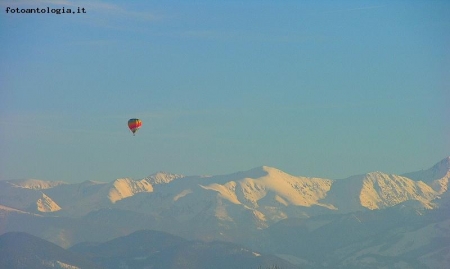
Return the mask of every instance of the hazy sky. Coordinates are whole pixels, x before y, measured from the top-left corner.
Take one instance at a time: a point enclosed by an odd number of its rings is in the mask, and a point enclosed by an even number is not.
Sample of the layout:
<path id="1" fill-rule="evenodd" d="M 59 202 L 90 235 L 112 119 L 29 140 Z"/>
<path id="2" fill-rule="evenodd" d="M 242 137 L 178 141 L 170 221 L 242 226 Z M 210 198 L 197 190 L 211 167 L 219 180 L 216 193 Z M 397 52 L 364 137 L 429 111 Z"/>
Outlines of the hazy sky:
<path id="1" fill-rule="evenodd" d="M 32 178 L 73 182 L 88 180 L 110 181 L 121 177 L 142 178 L 160 170 L 187 175 L 222 174 L 250 169 L 262 165 L 272 166 L 294 175 L 340 178 L 371 171 L 401 173 L 428 168 L 450 154 L 450 1 L 212 1 L 69 1 L 0 1 L 0 179 Z M 86 14 L 6 14 L 6 7 L 15 8 L 85 9 Z M 140 118 L 144 124 L 134 137 L 127 127 L 127 119 Z"/>

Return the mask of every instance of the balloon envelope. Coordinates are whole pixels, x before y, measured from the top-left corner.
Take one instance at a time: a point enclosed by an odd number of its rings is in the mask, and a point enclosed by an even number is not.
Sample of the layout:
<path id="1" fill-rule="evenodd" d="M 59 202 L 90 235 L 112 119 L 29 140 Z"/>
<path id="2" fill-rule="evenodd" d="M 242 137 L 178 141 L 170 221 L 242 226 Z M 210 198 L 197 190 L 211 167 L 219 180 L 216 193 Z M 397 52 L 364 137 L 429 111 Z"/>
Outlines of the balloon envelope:
<path id="1" fill-rule="evenodd" d="M 143 122 L 139 119 L 133 118 L 128 121 L 128 126 L 131 131 L 133 134 L 134 135 L 137 130 L 141 127 L 142 123 Z"/>

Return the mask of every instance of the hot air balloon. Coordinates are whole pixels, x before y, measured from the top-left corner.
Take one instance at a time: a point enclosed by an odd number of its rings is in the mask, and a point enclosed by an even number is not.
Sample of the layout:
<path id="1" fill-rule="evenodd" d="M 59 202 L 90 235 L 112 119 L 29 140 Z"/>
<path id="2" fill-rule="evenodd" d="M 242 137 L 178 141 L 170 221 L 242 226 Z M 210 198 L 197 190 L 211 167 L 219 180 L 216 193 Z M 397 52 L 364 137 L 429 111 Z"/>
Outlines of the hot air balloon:
<path id="1" fill-rule="evenodd" d="M 143 122 L 139 119 L 134 118 L 129 120 L 128 121 L 128 126 L 129 128 L 133 134 L 134 136 L 135 134 L 135 132 L 141 127 L 142 123 Z"/>

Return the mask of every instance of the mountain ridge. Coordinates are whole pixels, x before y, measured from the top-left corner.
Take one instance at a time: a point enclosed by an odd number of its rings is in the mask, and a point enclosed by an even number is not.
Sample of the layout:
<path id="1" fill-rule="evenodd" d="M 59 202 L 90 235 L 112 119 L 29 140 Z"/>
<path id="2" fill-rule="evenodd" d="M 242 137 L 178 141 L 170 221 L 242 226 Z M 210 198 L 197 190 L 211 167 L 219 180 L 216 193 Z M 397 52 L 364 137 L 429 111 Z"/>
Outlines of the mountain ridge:
<path id="1" fill-rule="evenodd" d="M 257 251 L 266 251 L 299 263 L 301 268 L 327 268 L 331 264 L 339 264 L 338 268 L 384 267 L 393 268 L 401 263 L 405 269 L 418 264 L 423 268 L 432 268 L 433 264 L 444 264 L 443 268 L 450 266 L 445 255 L 448 226 L 448 210 L 450 206 L 450 197 L 448 189 L 447 157 L 429 169 L 402 175 L 388 174 L 378 171 L 335 180 L 291 175 L 273 167 L 263 166 L 226 175 L 198 176 L 187 176 L 160 172 L 139 180 L 121 178 L 108 182 L 87 181 L 71 184 L 43 184 L 33 181 L 36 185 L 25 187 L 0 180 L 0 234 L 15 231 L 26 232 L 67 248 L 78 243 L 89 241 L 105 242 L 139 230 L 148 229 L 164 232 L 190 240 L 205 242 L 217 241 L 241 244 Z M 180 253 L 204 253 L 208 245 L 198 243 L 198 250 L 179 248 Z M 391 254 L 397 249 L 403 249 L 396 257 Z M 217 250 L 224 249 L 219 243 Z M 53 186 L 46 189 L 38 186 Z M 324 249 L 330 252 L 319 254 Z"/>
<path id="2" fill-rule="evenodd" d="M 0 235 L 0 268 L 22 269 L 63 268 L 69 268 L 73 269 L 80 268 L 85 268 L 100 269 L 101 267 L 78 254 L 71 252 L 41 238 L 22 232 L 11 232 Z"/>
<path id="3" fill-rule="evenodd" d="M 98 244 L 78 244 L 69 249 L 76 253 L 83 254 L 107 268 L 162 268 L 167 269 L 184 268 L 188 269 L 207 268 L 257 268 L 263 266 L 269 268 L 272 264 L 277 264 L 283 268 L 290 269 L 298 269 L 298 267 L 272 255 L 255 252 L 243 246 L 232 243 L 215 241 L 211 242 L 192 241 L 163 232 L 148 230 L 141 230 Z"/>
<path id="4" fill-rule="evenodd" d="M 372 210 L 394 205 L 407 200 L 419 200 L 430 208 L 437 206 L 432 200 L 447 192 L 450 175 L 450 157 L 447 157 L 429 169 L 400 175 L 389 175 L 379 171 L 337 180 L 310 177 L 294 176 L 270 166 L 262 166 L 247 170 L 225 175 L 211 176 L 187 176 L 163 172 L 159 172 L 139 180 L 124 178 L 117 179 L 109 183 L 89 181 L 74 184 L 37 180 L 3 181 L 0 184 L 5 185 L 3 193 L 0 189 L 0 204 L 18 209 L 28 211 L 32 208 L 37 212 L 56 212 L 79 215 L 83 215 L 90 211 L 89 206 L 96 209 L 113 205 L 123 200 L 128 200 L 140 193 L 155 194 L 167 191 L 178 192 L 171 194 L 174 203 L 192 194 L 193 189 L 213 192 L 217 194 L 219 198 L 233 204 L 256 209 L 264 207 L 287 207 L 291 206 L 304 207 L 318 206 L 333 210 L 345 209 L 350 210 L 367 208 Z M 19 204 L 9 198 L 25 196 Z M 347 198 L 353 199 L 344 206 L 342 200 Z M 341 193 L 336 193 L 338 189 L 342 189 Z M 259 201 L 266 205 L 261 207 Z"/>
<path id="5" fill-rule="evenodd" d="M 221 234 L 218 239 L 239 237 L 244 229 L 251 233 L 250 227 L 258 229 L 264 229 L 281 220 L 289 218 L 305 218 L 326 213 L 345 213 L 366 210 L 377 210 L 390 207 L 409 201 L 419 201 L 411 204 L 421 208 L 433 209 L 450 204 L 448 190 L 449 158 L 445 158 L 429 169 L 416 173 L 412 173 L 414 180 L 403 175 L 386 174 L 378 171 L 336 180 L 291 175 L 274 167 L 262 166 L 248 170 L 224 175 L 208 176 L 187 176 L 163 172 L 159 172 L 142 179 L 120 178 L 108 183 L 91 181 L 71 184 L 31 181 L 34 185 L 25 188 L 19 184 L 13 184 L 9 181 L 0 181 L 0 205 L 26 212 L 63 217 L 81 217 L 93 211 L 109 208 L 131 211 L 151 216 L 159 221 L 151 227 L 176 232 L 178 226 L 186 226 L 182 231 L 197 230 L 196 234 L 203 234 L 205 238 L 213 238 Z M 204 225 L 195 224 L 199 219 L 203 219 Z M 433 177 L 428 179 L 422 179 L 426 175 Z M 445 175 L 437 180 L 436 175 Z M 249 228 L 242 228 L 244 222 Z M 190 236 L 182 232 L 182 236 Z"/>

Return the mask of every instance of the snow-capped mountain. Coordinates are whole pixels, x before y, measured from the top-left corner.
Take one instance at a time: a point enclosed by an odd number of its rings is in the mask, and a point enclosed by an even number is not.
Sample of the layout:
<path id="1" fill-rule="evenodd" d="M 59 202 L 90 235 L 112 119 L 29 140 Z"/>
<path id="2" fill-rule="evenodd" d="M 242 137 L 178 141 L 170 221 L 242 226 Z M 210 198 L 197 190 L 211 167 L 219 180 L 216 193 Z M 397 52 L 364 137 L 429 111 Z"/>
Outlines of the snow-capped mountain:
<path id="1" fill-rule="evenodd" d="M 340 214 L 351 214 L 348 220 L 354 225 L 364 222 L 357 215 L 363 212 L 374 212 L 371 218 L 384 210 L 400 207 L 413 209 L 412 213 L 439 210 L 443 212 L 450 204 L 448 181 L 450 174 L 450 158 L 446 158 L 430 169 L 401 175 L 396 175 L 374 172 L 335 180 L 291 175 L 272 167 L 264 166 L 227 175 L 205 176 L 188 176 L 159 172 L 139 180 L 123 178 L 107 182 L 87 181 L 73 184 L 35 180 L 9 181 L 0 181 L 0 234 L 10 231 L 25 231 L 66 247 L 87 239 L 106 240 L 141 229 L 152 229 L 168 232 L 188 239 L 217 240 L 241 243 L 252 242 L 252 247 L 266 245 L 267 234 L 280 223 L 302 223 L 302 232 L 317 230 L 324 226 L 339 223 Z M 331 226 L 333 231 L 340 232 L 338 226 Z M 423 259 L 433 259 L 425 253 Z M 419 233 L 425 235 L 428 228 Z"/>
<path id="2" fill-rule="evenodd" d="M 161 184 L 165 184 L 171 182 L 171 181 L 177 179 L 182 178 L 185 176 L 183 175 L 175 174 L 163 172 L 158 172 L 145 178 L 145 180 L 149 183 L 153 185 Z"/>
<path id="3" fill-rule="evenodd" d="M 418 201 L 426 208 L 430 209 L 437 206 L 432 201 L 438 197 L 438 193 L 428 185 L 422 181 L 416 181 L 403 176 L 394 175 L 390 175 L 380 172 L 373 172 L 362 175 L 359 175 L 335 181 L 330 192 L 326 198 L 325 201 L 336 206 L 339 211 L 344 212 L 349 212 L 367 209 L 372 210 L 386 208 L 411 200 Z"/>
<path id="4" fill-rule="evenodd" d="M 450 176 L 450 157 L 447 157 L 429 169 L 410 173 L 404 174 L 404 176 L 415 180 L 419 180 L 425 182 L 431 186 L 438 194 L 444 194 L 448 189 L 449 180 Z"/>
<path id="5" fill-rule="evenodd" d="M 118 201 L 142 192 L 152 192 L 153 188 L 151 184 L 145 179 L 139 181 L 135 181 L 131 179 L 126 178 L 122 179 L 118 179 L 114 181 L 108 190 L 108 197 L 111 202 L 114 203 Z"/>
<path id="6" fill-rule="evenodd" d="M 62 181 L 49 181 L 34 179 L 22 179 L 24 180 L 19 180 L 5 181 L 9 184 L 15 187 L 27 188 L 28 189 L 41 190 L 53 188 L 53 187 L 65 184 L 68 184 Z"/>
<path id="7" fill-rule="evenodd" d="M 227 175 L 207 176 L 186 176 L 160 172 L 139 180 L 123 178 L 107 182 L 87 181 L 73 184 L 38 180 L 0 181 L 0 234 L 12 231 L 21 231 L 33 234 L 64 247 L 85 241 L 104 241 L 144 229 L 163 231 L 192 240 L 218 240 L 243 244 L 254 249 L 277 254 L 285 259 L 297 262 L 303 268 L 328 268 L 330 264 L 340 264 L 334 268 L 391 267 L 397 264 L 408 266 L 419 264 L 425 268 L 450 265 L 444 242 L 450 242 L 448 235 L 448 208 L 450 201 L 448 182 L 450 171 L 450 158 L 446 158 L 429 169 L 400 175 L 396 175 L 374 172 L 337 180 L 290 175 L 276 168 L 264 166 Z M 328 256 L 324 257 L 316 254 L 324 245 Z"/>
<path id="8" fill-rule="evenodd" d="M 38 180 L 26 181 L 0 181 L 0 204 L 22 210 L 36 212 L 50 212 L 61 211 L 60 215 L 67 215 L 78 216 L 86 214 L 92 211 L 107 207 L 121 200 L 142 192 L 152 192 L 154 187 L 145 179 L 136 181 L 128 178 L 121 178 L 109 183 L 90 181 L 74 184 L 70 184 L 59 182 L 51 182 Z"/>
<path id="9" fill-rule="evenodd" d="M 188 176 L 159 172 L 140 180 L 135 180 L 127 178 L 117 179 L 109 183 L 89 181 L 75 184 L 37 180 L 0 181 L 0 204 L 21 210 L 36 212 L 56 212 L 64 216 L 82 216 L 92 211 L 111 207 L 164 216 L 170 215 L 179 222 L 187 221 L 200 214 L 206 214 L 224 222 L 240 222 L 238 218 L 248 215 L 257 227 L 263 228 L 282 219 L 293 217 L 305 217 L 331 211 L 342 213 L 368 209 L 381 209 L 411 200 L 419 201 L 424 207 L 430 209 L 439 205 L 439 198 L 446 195 L 450 173 L 450 158 L 446 158 L 430 169 L 403 175 L 390 175 L 380 172 L 373 172 L 338 180 L 294 176 L 272 167 L 264 166 L 227 175 L 211 176 Z M 207 210 L 203 207 L 206 203 L 210 205 Z"/>
<path id="10" fill-rule="evenodd" d="M 151 195 L 136 197 L 118 204 L 119 208 L 136 210 L 148 213 L 157 214 L 164 209 L 164 213 L 173 212 L 172 217 L 179 221 L 186 221 L 200 214 L 206 214 L 210 216 L 214 216 L 219 220 L 233 222 L 243 214 L 250 214 L 255 221 L 265 226 L 267 221 L 272 222 L 287 217 L 290 213 L 290 207 L 296 207 L 301 208 L 315 206 L 324 207 L 328 209 L 333 209 L 333 205 L 323 204 L 319 200 L 325 197 L 331 186 L 332 180 L 315 178 L 295 177 L 274 168 L 264 166 L 247 171 L 227 175 L 204 177 L 184 177 L 164 185 L 154 186 L 154 191 Z M 203 207 L 208 204 L 208 209 Z"/>
<path id="11" fill-rule="evenodd" d="M 57 211 L 61 209 L 59 205 L 49 196 L 42 192 L 47 189 L 36 188 L 35 185 L 25 187 L 21 184 L 14 184 L 17 182 L 11 181 L 0 181 L 0 205 L 6 206 L 12 208 L 29 212 L 50 212 Z M 43 181 L 33 181 L 40 186 L 48 186 L 52 184 L 47 184 Z"/>

